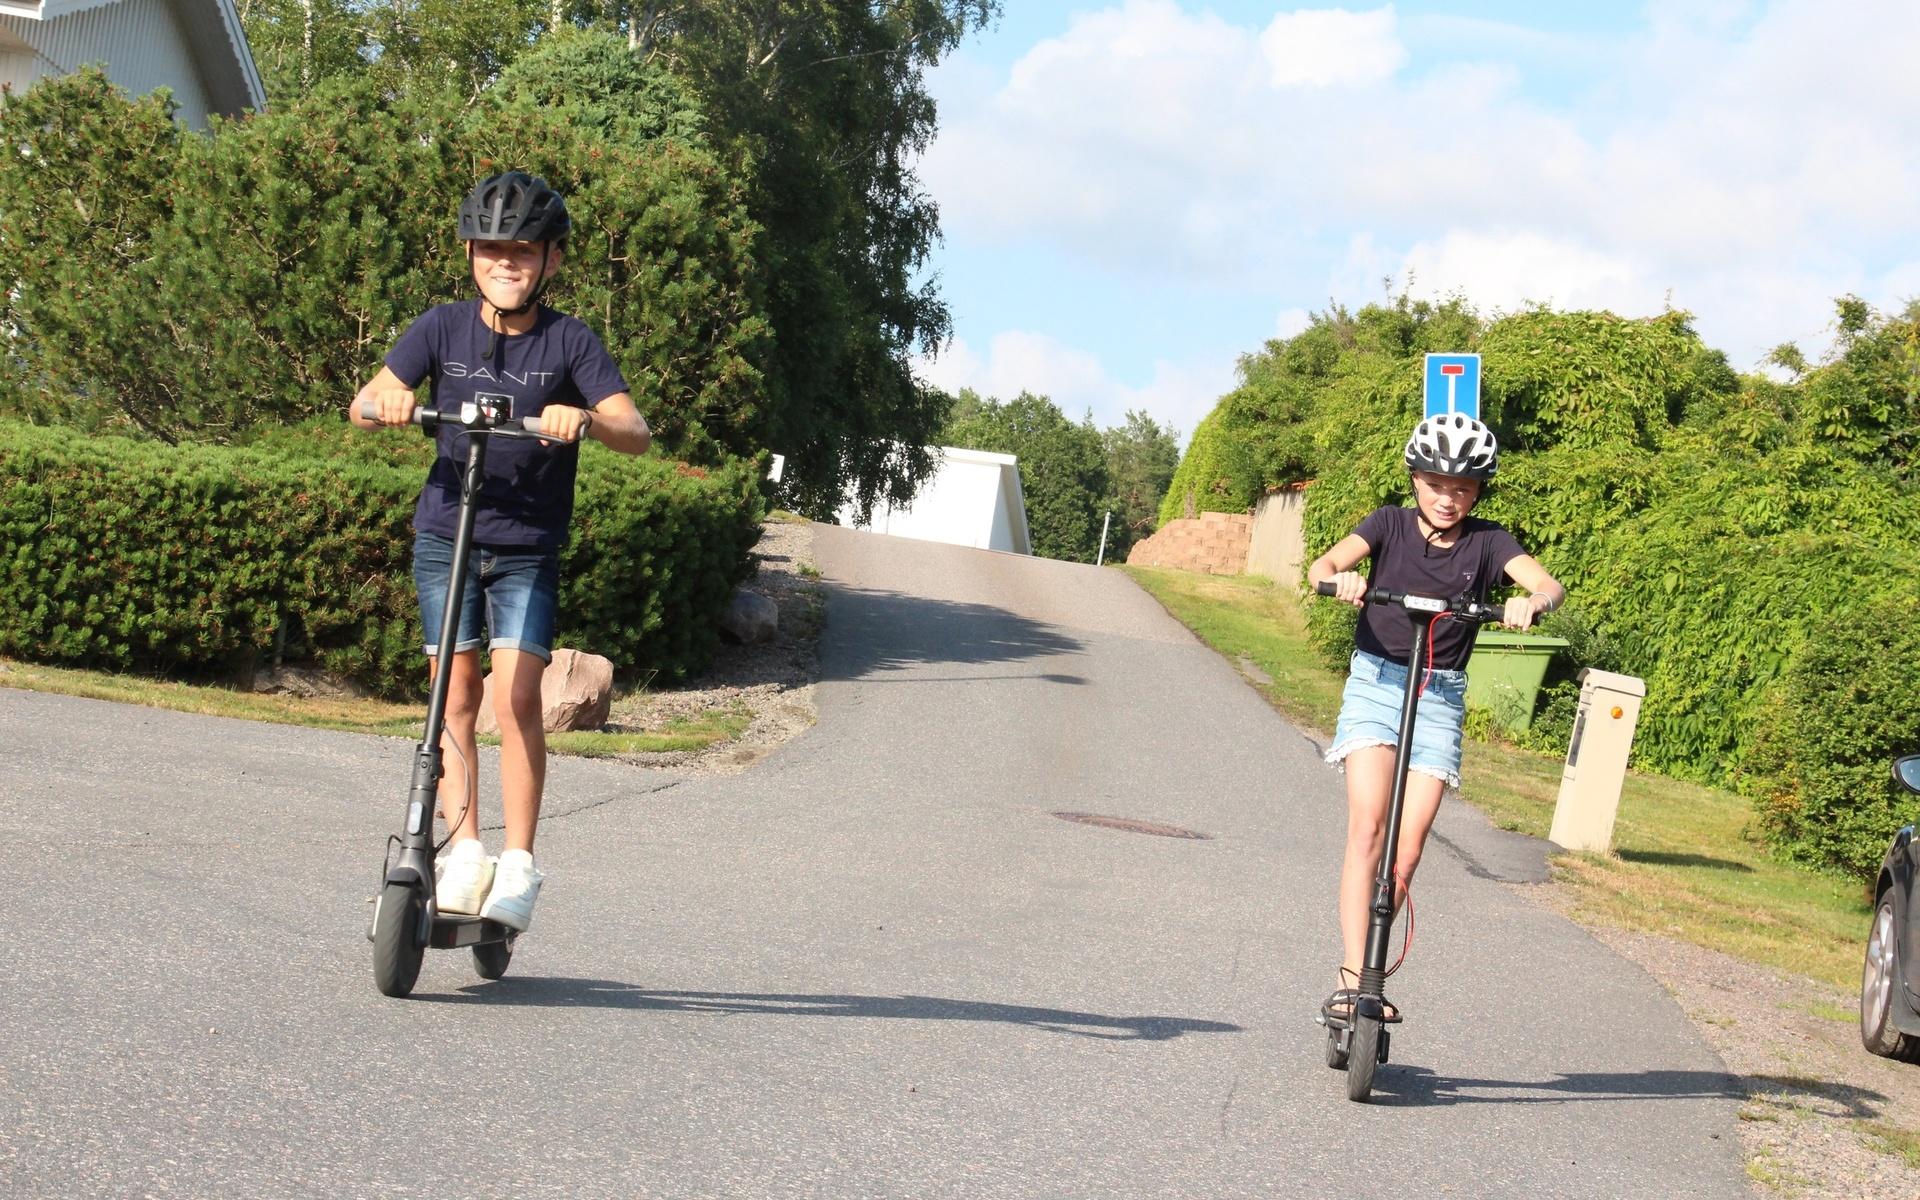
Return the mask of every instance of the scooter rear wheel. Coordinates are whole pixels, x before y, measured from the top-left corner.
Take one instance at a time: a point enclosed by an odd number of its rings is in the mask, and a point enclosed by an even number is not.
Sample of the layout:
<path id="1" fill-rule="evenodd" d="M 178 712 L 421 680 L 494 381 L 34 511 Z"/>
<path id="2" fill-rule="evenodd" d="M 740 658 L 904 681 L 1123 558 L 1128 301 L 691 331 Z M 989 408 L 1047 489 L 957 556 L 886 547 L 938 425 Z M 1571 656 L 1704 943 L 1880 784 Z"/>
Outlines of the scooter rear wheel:
<path id="1" fill-rule="evenodd" d="M 506 974 L 513 952 L 513 947 L 510 940 L 473 945 L 472 950 L 475 971 L 483 980 L 498 980 Z"/>
<path id="2" fill-rule="evenodd" d="M 418 890 L 405 883 L 388 881 L 383 888 L 373 930 L 374 968 L 376 987 L 385 996 L 400 998 L 410 994 L 418 977 L 426 949 L 419 939 L 423 902 Z"/>
<path id="3" fill-rule="evenodd" d="M 1380 1045 L 1384 1024 L 1379 1020 L 1356 1012 L 1352 1019 L 1352 1029 L 1347 1066 L 1347 1092 L 1350 1101 L 1363 1102 L 1369 1098 L 1380 1057 Z"/>

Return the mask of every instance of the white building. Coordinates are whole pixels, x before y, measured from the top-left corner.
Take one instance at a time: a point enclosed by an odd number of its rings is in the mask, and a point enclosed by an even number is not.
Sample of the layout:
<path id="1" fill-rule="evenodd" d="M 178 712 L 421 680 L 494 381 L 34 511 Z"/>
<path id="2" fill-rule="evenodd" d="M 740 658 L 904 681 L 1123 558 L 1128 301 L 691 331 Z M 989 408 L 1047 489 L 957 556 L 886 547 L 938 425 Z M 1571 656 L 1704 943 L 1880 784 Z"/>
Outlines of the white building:
<path id="1" fill-rule="evenodd" d="M 100 65 L 113 82 L 135 97 L 165 86 L 178 104 L 177 118 L 191 128 L 205 129 L 210 114 L 234 116 L 248 109 L 264 109 L 266 97 L 232 0 L 0 0 L 0 82 L 20 92 L 42 78 L 67 74 L 89 64 Z"/>
<path id="2" fill-rule="evenodd" d="M 857 527 L 892 535 L 1020 554 L 1031 554 L 1021 481 L 1015 456 L 961 448 L 939 447 L 937 468 L 908 507 L 876 506 L 869 523 Z M 851 505 L 838 514 L 842 524 L 853 525 Z"/>

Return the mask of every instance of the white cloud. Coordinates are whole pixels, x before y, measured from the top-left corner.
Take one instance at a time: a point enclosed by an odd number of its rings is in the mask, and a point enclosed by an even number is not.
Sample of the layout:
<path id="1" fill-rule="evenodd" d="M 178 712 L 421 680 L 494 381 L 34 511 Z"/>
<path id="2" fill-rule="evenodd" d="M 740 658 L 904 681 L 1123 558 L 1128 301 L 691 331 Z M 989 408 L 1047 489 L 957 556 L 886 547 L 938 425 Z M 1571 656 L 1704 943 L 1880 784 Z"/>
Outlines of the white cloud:
<path id="1" fill-rule="evenodd" d="M 1392 6 L 1360 14 L 1343 9 L 1305 10 L 1278 14 L 1261 35 L 1259 44 L 1269 66 L 1271 83 L 1279 87 L 1371 84 L 1387 79 L 1408 61 L 1408 53 L 1396 35 Z"/>
<path id="2" fill-rule="evenodd" d="M 1661 307 L 1660 289 L 1642 284 L 1632 264 L 1624 257 L 1537 232 L 1497 233 L 1451 232 L 1434 241 L 1417 243 L 1405 254 L 1401 275 L 1412 280 L 1415 294 L 1437 297 L 1457 293 L 1471 298 L 1480 307 L 1512 311 L 1532 302 L 1559 308 L 1616 308 L 1633 313 Z"/>
<path id="3" fill-rule="evenodd" d="M 1123 424 L 1128 410 L 1140 409 L 1176 429 L 1183 443 L 1221 395 L 1238 384 L 1232 364 L 1208 360 L 1190 362 L 1156 361 L 1148 381 L 1135 387 L 1112 378 L 1094 354 L 1062 343 L 1046 335 L 1024 331 L 1003 331 L 992 336 L 984 357 L 958 337 L 938 357 L 916 359 L 916 372 L 923 381 L 954 394 L 965 388 L 1005 402 L 1024 391 L 1048 397 L 1070 420 L 1081 421 L 1090 411 L 1095 425 L 1103 429 Z"/>
<path id="4" fill-rule="evenodd" d="M 1037 239 L 1109 279 L 1242 292 L 1273 311 L 1322 302 L 1330 282 L 1339 301 L 1359 304 L 1379 296 L 1379 277 L 1413 270 L 1422 287 L 1460 286 L 1479 305 L 1606 303 L 1655 312 L 1667 299 L 1696 311 L 1706 337 L 1743 363 L 1786 337 L 1806 338 L 1805 321 L 1848 289 L 1890 308 L 1914 285 L 1898 266 L 1920 240 L 1920 86 L 1920 7 L 1907 0 L 1654 4 L 1645 27 L 1612 39 L 1605 57 L 1536 34 L 1488 40 L 1489 53 L 1528 54 L 1558 44 L 1557 62 L 1606 62 L 1605 73 L 1574 93 L 1528 93 L 1526 62 L 1473 58 L 1456 30 L 1450 59 L 1409 58 L 1421 21 L 1397 22 L 1393 9 L 1288 11 L 1257 29 L 1161 0 L 1127 0 L 1074 18 L 1063 33 L 1034 46 L 983 104 L 942 108 L 942 130 L 921 169 L 954 243 Z"/>

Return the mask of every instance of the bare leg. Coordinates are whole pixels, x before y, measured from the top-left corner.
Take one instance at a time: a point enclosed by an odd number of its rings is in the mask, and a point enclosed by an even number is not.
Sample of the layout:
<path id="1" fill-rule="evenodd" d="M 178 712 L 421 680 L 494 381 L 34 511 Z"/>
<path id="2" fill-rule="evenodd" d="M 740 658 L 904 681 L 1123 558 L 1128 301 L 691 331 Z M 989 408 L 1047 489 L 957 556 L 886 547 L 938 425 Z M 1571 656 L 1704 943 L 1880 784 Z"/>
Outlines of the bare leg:
<path id="1" fill-rule="evenodd" d="M 505 831 L 504 849 L 532 851 L 546 773 L 546 749 L 542 715 L 541 680 L 546 664 L 538 655 L 504 649 L 493 651 L 495 711 L 500 725 L 503 807 Z"/>
<path id="2" fill-rule="evenodd" d="M 468 766 L 477 763 L 475 728 L 483 687 L 476 651 L 460 651 L 454 656 L 441 741 L 443 774 L 438 789 L 441 813 L 449 828 L 452 840 L 477 839 L 479 835 L 478 803 L 468 779 Z M 437 660 L 429 657 L 429 683 L 430 687 Z"/>
<path id="3" fill-rule="evenodd" d="M 1344 951 L 1344 966 L 1357 976 L 1364 959 L 1375 880 L 1383 851 L 1394 769 L 1394 748 L 1377 746 L 1356 750 L 1345 759 L 1349 808 L 1348 836 L 1339 892 L 1339 913 Z M 1395 907 L 1397 911 L 1418 863 L 1444 792 L 1444 784 L 1434 777 L 1409 771 L 1396 862 Z"/>

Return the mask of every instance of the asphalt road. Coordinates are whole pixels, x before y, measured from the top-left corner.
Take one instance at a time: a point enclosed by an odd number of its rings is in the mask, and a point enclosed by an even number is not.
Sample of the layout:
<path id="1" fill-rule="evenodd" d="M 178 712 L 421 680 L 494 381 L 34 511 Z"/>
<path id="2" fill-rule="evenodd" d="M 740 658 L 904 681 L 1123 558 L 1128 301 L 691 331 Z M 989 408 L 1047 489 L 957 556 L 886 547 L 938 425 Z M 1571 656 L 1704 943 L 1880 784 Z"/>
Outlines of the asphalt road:
<path id="1" fill-rule="evenodd" d="M 1343 824 L 1340 781 L 1315 748 L 1120 573 L 821 528 L 815 550 L 830 586 L 818 726 L 740 777 L 690 779 L 579 760 L 555 760 L 539 850 L 550 881 L 507 980 L 479 983 L 464 952 L 432 952 L 413 1000 L 391 1001 L 373 991 L 366 931 L 384 839 L 401 817 L 410 747 L 403 741 L 232 722 L 0 689 L 3 981 L 0 985 L 0 1193 L 7 1196 L 1126 1197 L 1747 1197 L 1729 1077 L 1654 981 L 1504 882 L 1538 874 L 1541 852 L 1449 804 L 1417 884 L 1414 955 L 1389 991 L 1408 1014 L 1369 1106 L 1348 1103 L 1311 1018 L 1338 961 L 1332 902 Z M 1066 822 L 1062 810 L 1159 822 L 1209 835 L 1184 840 Z"/>

